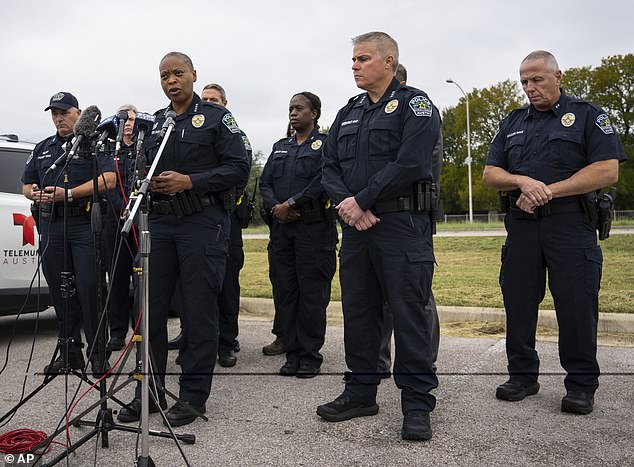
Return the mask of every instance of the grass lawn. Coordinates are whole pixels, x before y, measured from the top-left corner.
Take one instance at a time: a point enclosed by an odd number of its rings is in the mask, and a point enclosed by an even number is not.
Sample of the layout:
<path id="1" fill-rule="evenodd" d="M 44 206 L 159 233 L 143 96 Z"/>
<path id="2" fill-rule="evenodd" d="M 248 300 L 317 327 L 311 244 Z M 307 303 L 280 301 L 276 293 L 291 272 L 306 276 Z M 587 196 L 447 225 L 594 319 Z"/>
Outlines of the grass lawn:
<path id="1" fill-rule="evenodd" d="M 435 249 L 438 265 L 435 270 L 433 289 L 439 305 L 497 307 L 503 308 L 502 298 L 498 282 L 501 246 L 504 242 L 504 237 L 439 237 L 435 240 Z M 615 235 L 600 243 L 604 254 L 603 276 L 600 294 L 600 312 L 634 313 L 634 235 Z M 268 277 L 267 240 L 244 240 L 245 264 L 240 277 L 242 296 L 271 298 L 271 287 Z M 340 301 L 340 288 L 337 274 L 332 285 L 332 300 Z M 552 298 L 547 290 L 542 309 L 554 309 Z"/>
<path id="2" fill-rule="evenodd" d="M 502 221 L 497 222 L 476 222 L 472 223 L 464 222 L 450 222 L 446 223 L 442 222 L 437 223 L 437 230 L 443 231 L 444 230 L 478 230 L 503 229 L 504 225 Z M 246 234 L 269 234 L 269 228 L 263 224 L 261 225 L 252 225 L 247 229 L 242 232 Z M 634 219 L 621 219 L 613 222 L 612 226 L 629 227 L 634 227 Z M 339 227 L 339 232 L 342 232 Z"/>

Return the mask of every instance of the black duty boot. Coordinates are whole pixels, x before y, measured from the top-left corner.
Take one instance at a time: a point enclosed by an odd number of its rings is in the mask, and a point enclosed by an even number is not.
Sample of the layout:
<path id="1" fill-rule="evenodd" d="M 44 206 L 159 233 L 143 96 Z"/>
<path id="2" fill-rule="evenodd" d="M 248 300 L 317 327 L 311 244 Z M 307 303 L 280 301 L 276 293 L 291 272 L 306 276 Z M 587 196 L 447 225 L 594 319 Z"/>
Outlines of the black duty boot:
<path id="1" fill-rule="evenodd" d="M 233 349 L 223 349 L 218 351 L 218 362 L 220 366 L 225 367 L 232 367 L 236 365 L 237 361 L 237 357 Z"/>
<path id="2" fill-rule="evenodd" d="M 119 411 L 117 418 L 118 421 L 125 423 L 134 422 L 140 419 L 141 410 L 141 406 L 142 402 L 140 398 L 135 398 Z M 156 405 L 153 400 L 150 400 L 149 413 L 151 414 L 159 412 L 159 409 Z M 163 397 L 160 401 L 160 406 L 164 411 L 167 407 L 166 401 Z"/>
<path id="3" fill-rule="evenodd" d="M 525 397 L 536 394 L 539 390 L 540 386 L 537 381 L 526 383 L 519 382 L 510 379 L 496 388 L 496 398 L 509 401 L 519 401 L 524 399 Z"/>
<path id="4" fill-rule="evenodd" d="M 423 411 L 412 411 L 405 413 L 402 428 L 402 439 L 407 440 L 429 440 L 432 436 L 432 432 L 429 412 Z"/>
<path id="5" fill-rule="evenodd" d="M 306 361 L 300 363 L 299 367 L 297 368 L 296 375 L 297 378 L 312 378 L 316 376 L 320 373 L 320 364 Z"/>
<path id="6" fill-rule="evenodd" d="M 594 400 L 594 395 L 591 393 L 579 392 L 581 391 L 568 390 L 566 396 L 563 397 L 561 404 L 561 411 L 569 413 L 584 415 L 590 414 L 593 410 Z"/>
<path id="7" fill-rule="evenodd" d="M 379 408 L 375 401 L 364 401 L 356 399 L 352 399 L 349 395 L 344 392 L 332 402 L 318 406 L 317 413 L 320 417 L 330 422 L 338 422 L 347 420 L 358 417 L 377 415 Z"/>
<path id="8" fill-rule="evenodd" d="M 267 345 L 262 348 L 262 351 L 265 355 L 270 356 L 282 354 L 286 352 L 285 346 L 283 340 L 278 337 L 272 343 Z"/>
<path id="9" fill-rule="evenodd" d="M 186 401 L 182 403 L 178 402 L 170 408 L 166 415 L 167 420 L 172 427 L 176 427 L 186 425 L 193 422 L 199 416 L 187 409 L 190 408 L 202 414 L 206 413 L 206 409 L 205 405 L 199 406 Z"/>
<path id="10" fill-rule="evenodd" d="M 294 361 L 286 361 L 284 365 L 280 368 L 279 373 L 280 375 L 285 376 L 295 376 L 297 375 L 298 367 L 298 362 Z"/>
<path id="11" fill-rule="evenodd" d="M 69 349 L 68 361 L 69 369 L 74 370 L 83 370 L 85 366 L 85 363 L 83 355 L 80 349 Z M 64 360 L 63 356 L 64 349 L 58 356 L 51 364 L 47 365 L 44 369 L 44 374 L 57 374 L 64 373 Z"/>

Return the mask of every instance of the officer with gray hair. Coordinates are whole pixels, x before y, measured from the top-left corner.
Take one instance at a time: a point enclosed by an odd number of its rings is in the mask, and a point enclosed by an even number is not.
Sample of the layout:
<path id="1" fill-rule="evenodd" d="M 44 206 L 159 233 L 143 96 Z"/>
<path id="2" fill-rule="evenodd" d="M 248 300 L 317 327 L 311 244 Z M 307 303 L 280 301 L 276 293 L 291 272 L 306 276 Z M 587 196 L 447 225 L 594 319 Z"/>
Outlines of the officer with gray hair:
<path id="1" fill-rule="evenodd" d="M 431 195 L 433 180 L 432 152 L 439 135 L 440 118 L 427 94 L 415 88 L 402 85 L 394 76 L 398 63 L 398 44 L 384 32 L 371 32 L 353 38 L 352 71 L 357 86 L 367 92 L 354 96 L 339 112 L 330 130 L 325 150 L 322 183 L 335 204 L 342 223 L 342 244 L 340 252 L 340 275 L 344 321 L 346 363 L 349 369 L 344 392 L 333 401 L 317 407 L 317 414 L 328 421 L 335 422 L 377 414 L 376 393 L 381 379 L 377 371 L 383 325 L 383 303 L 387 302 L 393 314 L 396 351 L 394 379 L 401 392 L 401 404 L 404 417 L 401 434 L 404 440 L 426 440 L 432 437 L 430 413 L 435 408 L 435 398 L 430 392 L 439 384 L 432 366 L 431 331 L 433 318 L 425 306 L 429 299 L 434 263 L 431 214 Z"/>

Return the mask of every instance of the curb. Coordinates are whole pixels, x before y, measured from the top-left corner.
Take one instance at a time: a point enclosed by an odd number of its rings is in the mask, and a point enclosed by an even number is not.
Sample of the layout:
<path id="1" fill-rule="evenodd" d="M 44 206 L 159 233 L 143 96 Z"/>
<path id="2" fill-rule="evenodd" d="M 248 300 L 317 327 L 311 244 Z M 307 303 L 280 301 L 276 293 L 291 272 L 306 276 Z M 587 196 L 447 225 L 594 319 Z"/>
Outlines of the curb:
<path id="1" fill-rule="evenodd" d="M 473 307 L 438 306 L 438 311 L 440 322 L 460 322 L 464 321 L 479 322 L 491 322 L 505 324 L 506 318 L 504 309 L 495 308 Z M 598 332 L 634 334 L 634 314 L 612 313 L 599 313 Z M 274 312 L 273 300 L 265 298 L 241 297 L 239 307 L 249 313 L 268 316 L 272 319 Z M 556 315 L 554 310 L 539 310 L 538 326 L 550 329 L 558 329 Z M 341 317 L 342 313 L 342 302 L 330 302 L 326 313 Z"/>

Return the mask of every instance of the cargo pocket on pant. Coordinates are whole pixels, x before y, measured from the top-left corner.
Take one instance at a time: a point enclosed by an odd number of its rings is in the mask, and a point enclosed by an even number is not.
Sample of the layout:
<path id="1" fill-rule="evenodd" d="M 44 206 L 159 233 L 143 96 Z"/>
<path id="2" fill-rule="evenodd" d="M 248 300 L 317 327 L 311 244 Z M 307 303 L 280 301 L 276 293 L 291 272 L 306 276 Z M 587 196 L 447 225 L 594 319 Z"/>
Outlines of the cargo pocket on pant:
<path id="1" fill-rule="evenodd" d="M 227 253 L 220 245 L 205 245 L 204 250 L 206 262 L 206 267 L 207 271 L 201 271 L 201 274 L 206 274 L 207 276 L 206 284 L 215 292 L 219 293 L 222 289 L 224 278 L 225 269 L 227 261 Z"/>
<path id="2" fill-rule="evenodd" d="M 419 302 L 426 303 L 429 298 L 429 293 L 431 289 L 431 284 L 433 276 L 433 268 L 434 260 L 433 253 L 427 254 L 416 252 L 406 252 L 407 258 L 407 264 L 405 265 L 404 278 L 402 289 L 403 302 Z"/>
<path id="3" fill-rule="evenodd" d="M 585 287 L 588 292 L 594 296 L 597 296 L 600 288 L 600 284 L 602 273 L 602 263 L 603 259 L 602 252 L 599 246 L 597 246 L 585 249 Z"/>
<path id="4" fill-rule="evenodd" d="M 333 279 L 335 273 L 336 267 L 336 249 L 333 245 L 332 247 L 327 247 L 323 249 L 318 252 L 318 268 L 319 272 L 323 277 L 329 281 Z"/>
<path id="5" fill-rule="evenodd" d="M 508 246 L 507 245 L 503 245 L 501 251 L 501 263 L 499 275 L 499 284 L 502 289 L 503 287 L 504 281 L 505 261 L 507 254 L 508 250 Z"/>

